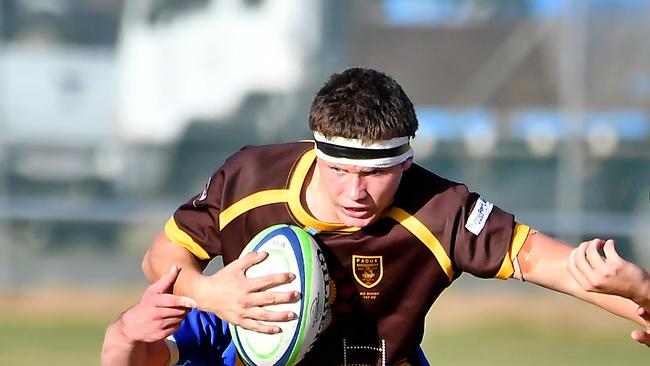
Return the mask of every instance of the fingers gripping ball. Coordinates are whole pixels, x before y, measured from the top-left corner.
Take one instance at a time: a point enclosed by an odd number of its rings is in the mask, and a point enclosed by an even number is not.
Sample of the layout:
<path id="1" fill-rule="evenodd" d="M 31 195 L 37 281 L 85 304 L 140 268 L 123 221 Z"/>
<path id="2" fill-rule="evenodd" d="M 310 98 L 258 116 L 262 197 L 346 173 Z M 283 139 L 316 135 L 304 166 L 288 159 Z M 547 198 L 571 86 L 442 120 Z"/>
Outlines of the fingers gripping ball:
<path id="1" fill-rule="evenodd" d="M 310 349 L 320 333 L 326 326 L 329 321 L 329 309 L 327 303 L 329 292 L 329 276 L 323 255 L 312 236 L 299 227 L 281 224 L 272 226 L 259 233 L 250 241 L 241 254 L 243 256 L 250 252 L 263 251 L 269 254 L 265 260 L 249 268 L 246 272 L 246 277 L 253 278 L 275 273 L 290 272 L 296 276 L 292 282 L 269 289 L 268 291 L 299 291 L 302 295 L 299 301 L 291 303 L 268 305 L 265 309 L 276 311 L 293 311 L 298 317 L 290 321 L 273 323 L 281 328 L 281 332 L 277 334 L 265 334 L 247 330 L 231 324 L 230 331 L 236 347 L 243 361 L 249 365 L 263 366 L 272 365 L 293 365 L 303 358 Z"/>

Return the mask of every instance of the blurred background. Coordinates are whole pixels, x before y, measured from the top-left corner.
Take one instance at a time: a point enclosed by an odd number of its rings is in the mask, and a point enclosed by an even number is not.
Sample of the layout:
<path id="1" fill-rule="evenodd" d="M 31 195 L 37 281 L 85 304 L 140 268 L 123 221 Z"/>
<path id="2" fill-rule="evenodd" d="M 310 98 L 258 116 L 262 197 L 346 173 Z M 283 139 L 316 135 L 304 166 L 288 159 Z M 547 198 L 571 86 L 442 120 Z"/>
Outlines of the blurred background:
<path id="1" fill-rule="evenodd" d="M 311 98 L 331 73 L 353 66 L 375 67 L 395 77 L 415 104 L 421 126 L 415 143 L 416 161 L 443 176 L 465 183 L 499 206 L 516 214 L 519 221 L 574 244 L 592 237 L 615 238 L 624 256 L 650 268 L 650 37 L 650 3 L 642 0 L 43 0 L 0 0 L 0 353 L 8 365 L 96 364 L 105 326 L 138 297 L 146 286 L 139 264 L 144 251 L 179 204 L 200 191 L 211 173 L 231 154 L 246 144 L 262 144 L 310 138 L 306 120 Z M 465 275 L 431 314 L 424 350 L 436 364 L 497 365 L 503 354 L 519 348 L 528 365 L 645 364 L 650 354 L 626 339 L 630 325 L 584 307 L 511 281 L 476 281 Z M 470 334 L 483 328 L 485 337 Z M 490 309 L 477 313 L 473 305 Z"/>

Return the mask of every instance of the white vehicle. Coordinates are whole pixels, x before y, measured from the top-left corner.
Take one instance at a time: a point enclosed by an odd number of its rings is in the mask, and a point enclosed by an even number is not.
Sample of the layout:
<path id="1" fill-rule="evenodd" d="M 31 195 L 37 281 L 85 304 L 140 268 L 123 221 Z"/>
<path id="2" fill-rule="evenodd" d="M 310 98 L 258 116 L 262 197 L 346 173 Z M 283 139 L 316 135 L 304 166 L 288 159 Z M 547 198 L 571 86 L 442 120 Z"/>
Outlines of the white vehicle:
<path id="1" fill-rule="evenodd" d="M 165 180 L 173 167 L 175 144 L 186 136 L 193 121 L 225 125 L 234 123 L 232 117 L 246 114 L 257 137 L 239 125 L 239 133 L 247 136 L 220 136 L 212 145 L 228 143 L 234 138 L 237 144 L 271 141 L 278 136 L 290 120 L 302 93 L 318 75 L 313 75 L 320 46 L 320 17 L 319 0 L 126 0 L 117 53 L 117 102 L 116 119 L 118 139 L 125 150 L 129 191 L 156 191 L 156 186 Z"/>
<path id="2" fill-rule="evenodd" d="M 97 209 L 97 200 L 107 202 L 114 199 L 121 173 L 116 156 L 114 126 L 114 39 L 116 32 L 115 20 L 110 11 L 103 13 L 89 6 L 70 7 L 71 2 L 55 0 L 0 0 L 0 24 L 2 31 L 0 38 L 0 200 L 0 222 L 6 223 L 7 243 L 20 243 L 21 248 L 39 247 L 50 244 L 55 240 L 66 245 L 79 242 L 103 245 L 114 239 L 116 225 L 105 220 L 106 211 Z M 80 22 L 79 19 L 94 19 L 97 24 Z M 73 226 L 81 221 L 84 225 Z"/>
<path id="3" fill-rule="evenodd" d="M 3 13 L 0 22 L 6 26 L 0 46 L 0 160 L 4 162 L 5 188 L 11 196 L 22 195 L 31 196 L 59 194 L 70 197 L 73 189 L 76 196 L 92 195 L 91 191 L 112 189 L 105 183 L 119 178 L 115 165 L 109 163 L 113 138 L 114 104 L 114 54 L 110 40 L 101 40 L 99 33 L 106 32 L 106 27 L 98 26 L 84 38 L 75 34 L 76 29 L 65 28 L 72 17 L 64 2 L 50 1 L 28 1 L 20 2 L 5 0 L 15 5 L 4 8 L 15 10 L 11 13 Z"/>
<path id="4" fill-rule="evenodd" d="M 0 197 L 11 197 L 11 204 L 0 207 L 0 219 L 9 218 L 12 232 L 33 236 L 17 238 L 16 242 L 35 242 L 38 246 L 58 235 L 80 234 L 84 230 L 98 232 L 103 241 L 110 241 L 123 223 L 129 220 L 153 219 L 155 209 L 142 208 L 147 204 L 158 207 L 153 200 L 139 204 L 147 198 L 167 198 L 171 190 L 185 195 L 201 187 L 211 172 L 226 156 L 245 144 L 304 137 L 292 124 L 296 119 L 305 130 L 306 100 L 312 93 L 303 91 L 322 79 L 317 73 L 320 48 L 320 0 L 124 0 L 119 29 L 111 28 L 118 40 L 95 41 L 111 31 L 87 22 L 91 2 L 82 10 L 68 1 L 50 0 L 1 0 L 13 4 L 2 8 L 0 23 L 8 35 L 0 41 Z M 82 229 L 69 230 L 72 224 L 83 221 Z M 117 17 L 109 15 L 101 20 L 115 23 Z M 208 167 L 196 165 L 205 162 L 206 151 L 210 159 Z M 121 5 L 120 0 L 111 0 L 115 9 Z M 76 29 L 77 23 L 83 23 L 88 28 Z M 66 235 L 61 241 L 72 242 Z M 11 15 L 5 9 L 15 9 Z"/>

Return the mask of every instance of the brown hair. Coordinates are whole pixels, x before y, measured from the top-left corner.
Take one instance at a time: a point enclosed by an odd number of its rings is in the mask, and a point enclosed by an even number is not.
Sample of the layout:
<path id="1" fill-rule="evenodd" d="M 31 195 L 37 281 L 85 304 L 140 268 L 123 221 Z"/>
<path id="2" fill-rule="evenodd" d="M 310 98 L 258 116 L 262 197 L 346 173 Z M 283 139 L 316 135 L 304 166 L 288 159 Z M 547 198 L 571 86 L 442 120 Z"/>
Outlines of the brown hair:
<path id="1" fill-rule="evenodd" d="M 418 127 L 418 123 L 412 103 L 399 84 L 391 77 L 379 71 L 361 68 L 351 68 L 339 73 L 333 74 L 319 91 L 313 101 L 309 115 L 309 126 L 312 131 L 316 131 L 328 138 L 337 137 L 356 139 L 369 143 L 399 137 L 409 136 L 414 137 Z"/>

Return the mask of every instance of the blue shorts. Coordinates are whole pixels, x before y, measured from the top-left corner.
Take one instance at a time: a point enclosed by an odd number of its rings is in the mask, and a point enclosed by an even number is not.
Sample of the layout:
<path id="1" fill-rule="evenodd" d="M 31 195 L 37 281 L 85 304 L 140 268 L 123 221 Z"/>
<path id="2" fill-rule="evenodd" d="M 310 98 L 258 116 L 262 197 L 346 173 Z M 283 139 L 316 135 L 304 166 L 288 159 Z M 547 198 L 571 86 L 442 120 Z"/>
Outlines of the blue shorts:
<path id="1" fill-rule="evenodd" d="M 179 356 L 178 365 L 186 365 L 199 366 L 203 365 L 220 366 L 236 366 L 237 352 L 229 332 L 228 323 L 222 320 L 212 313 L 200 311 L 195 309 L 188 313 L 186 319 L 182 322 L 181 326 L 172 336 L 178 348 Z"/>

